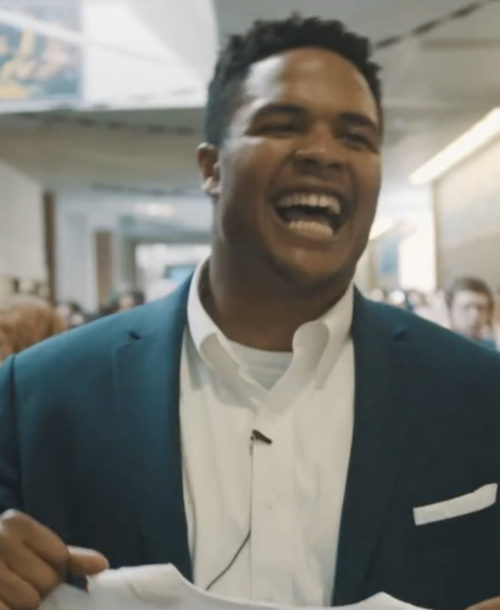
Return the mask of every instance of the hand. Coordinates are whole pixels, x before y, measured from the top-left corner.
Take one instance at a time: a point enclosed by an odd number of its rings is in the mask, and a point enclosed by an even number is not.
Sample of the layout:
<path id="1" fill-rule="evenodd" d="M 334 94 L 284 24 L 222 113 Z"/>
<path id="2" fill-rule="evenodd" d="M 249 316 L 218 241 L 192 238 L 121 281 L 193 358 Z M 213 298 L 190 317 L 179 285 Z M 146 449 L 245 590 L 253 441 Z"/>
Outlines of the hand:
<path id="1" fill-rule="evenodd" d="M 96 551 L 66 546 L 56 534 L 26 514 L 15 510 L 9 510 L 0 515 L 0 610 L 35 610 L 45 597 L 70 574 L 83 577 L 101 572 L 109 567 L 107 559 Z"/>
<path id="2" fill-rule="evenodd" d="M 497 598 L 493 598 L 479 602 L 469 607 L 465 610 L 500 610 L 500 597 L 495 597 Z"/>

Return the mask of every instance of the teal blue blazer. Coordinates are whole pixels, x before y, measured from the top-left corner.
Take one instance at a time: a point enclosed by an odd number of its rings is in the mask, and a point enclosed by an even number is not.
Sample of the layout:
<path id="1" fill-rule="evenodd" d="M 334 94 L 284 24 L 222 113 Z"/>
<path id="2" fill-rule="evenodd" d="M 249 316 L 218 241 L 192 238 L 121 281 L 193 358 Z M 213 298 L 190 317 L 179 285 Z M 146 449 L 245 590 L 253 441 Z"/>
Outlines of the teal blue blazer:
<path id="1" fill-rule="evenodd" d="M 470 514 L 424 525 L 414 525 L 413 508 L 454 498 L 500 480 L 500 356 L 404 311 L 368 301 L 356 293 L 352 329 L 355 351 L 356 382 L 354 434 L 342 516 L 333 604 L 349 604 L 382 590 L 411 603 L 438 610 L 457 610 L 482 599 L 500 594 L 500 535 L 498 503 Z M 188 578 L 192 578 L 183 498 L 179 417 L 179 367 L 189 285 L 188 281 L 174 293 L 161 300 L 98 321 L 48 340 L 6 360 L 0 368 L 0 510 L 19 508 L 54 530 L 68 543 L 100 550 L 109 558 L 112 567 L 171 562 Z"/>

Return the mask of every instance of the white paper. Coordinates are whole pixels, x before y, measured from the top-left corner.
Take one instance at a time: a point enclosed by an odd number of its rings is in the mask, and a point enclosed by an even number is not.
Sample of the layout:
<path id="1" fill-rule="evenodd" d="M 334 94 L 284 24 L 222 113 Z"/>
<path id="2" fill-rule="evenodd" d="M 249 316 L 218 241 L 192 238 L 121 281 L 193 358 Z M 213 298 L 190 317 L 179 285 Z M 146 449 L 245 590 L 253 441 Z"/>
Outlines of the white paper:
<path id="1" fill-rule="evenodd" d="M 106 571 L 89 579 L 89 589 L 88 593 L 65 584 L 57 588 L 40 606 L 40 610 L 266 610 L 297 610 L 296 606 L 279 605 L 259 602 L 229 599 L 208 593 L 189 583 L 171 564 L 166 565 L 153 565 Z M 416 607 L 396 599 L 384 593 L 380 593 L 355 605 L 341 607 L 350 610 L 415 610 Z M 320 610 L 320 607 L 309 607 L 305 610 Z"/>

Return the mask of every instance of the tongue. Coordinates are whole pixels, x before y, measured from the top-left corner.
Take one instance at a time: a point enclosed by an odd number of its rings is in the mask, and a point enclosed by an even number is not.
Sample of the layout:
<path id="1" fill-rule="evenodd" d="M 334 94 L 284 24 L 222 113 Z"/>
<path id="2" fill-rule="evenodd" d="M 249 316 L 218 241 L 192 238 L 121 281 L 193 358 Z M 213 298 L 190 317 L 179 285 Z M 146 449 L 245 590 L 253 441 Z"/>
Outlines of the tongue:
<path id="1" fill-rule="evenodd" d="M 331 228 L 331 224 L 327 215 L 323 212 L 319 210 L 305 210 L 302 208 L 292 207 L 290 208 L 282 209 L 278 210 L 280 215 L 286 222 L 290 223 L 294 221 L 299 221 L 314 222 Z"/>

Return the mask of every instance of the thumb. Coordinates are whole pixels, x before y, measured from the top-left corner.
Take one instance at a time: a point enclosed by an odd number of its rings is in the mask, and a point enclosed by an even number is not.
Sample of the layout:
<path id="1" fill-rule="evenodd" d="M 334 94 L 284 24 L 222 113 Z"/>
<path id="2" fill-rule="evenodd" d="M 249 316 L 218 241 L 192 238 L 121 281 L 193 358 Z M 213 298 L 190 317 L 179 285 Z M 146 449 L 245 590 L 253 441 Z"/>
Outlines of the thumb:
<path id="1" fill-rule="evenodd" d="M 69 573 L 75 576 L 84 576 L 96 574 L 109 568 L 109 561 L 101 554 L 94 550 L 71 546 L 67 547 L 69 552 L 68 571 Z"/>
<path id="2" fill-rule="evenodd" d="M 500 597 L 495 597 L 497 598 L 492 598 L 470 606 L 465 610 L 500 610 Z"/>

